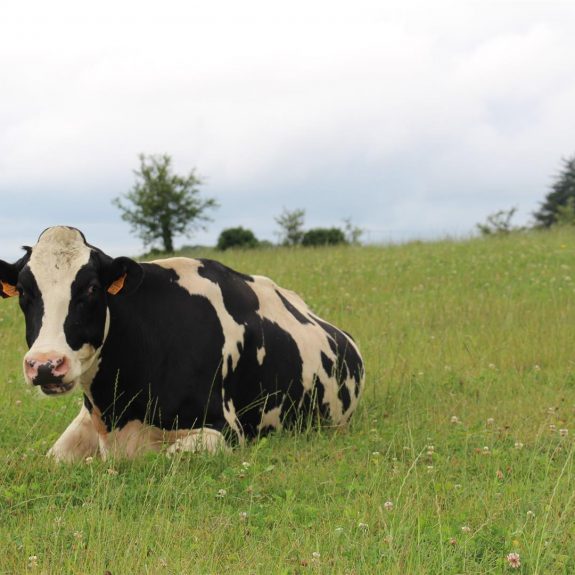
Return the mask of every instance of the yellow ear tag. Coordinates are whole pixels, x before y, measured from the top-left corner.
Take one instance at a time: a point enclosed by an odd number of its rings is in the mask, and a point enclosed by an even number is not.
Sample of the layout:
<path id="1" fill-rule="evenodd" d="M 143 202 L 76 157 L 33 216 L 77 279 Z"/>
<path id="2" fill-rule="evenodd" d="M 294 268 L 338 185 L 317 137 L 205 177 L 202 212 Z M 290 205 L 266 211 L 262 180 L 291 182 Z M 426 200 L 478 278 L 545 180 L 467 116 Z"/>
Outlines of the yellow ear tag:
<path id="1" fill-rule="evenodd" d="M 6 282 L 0 281 L 1 287 L 3 294 L 7 297 L 12 297 L 17 296 L 20 294 L 19 293 L 15 286 L 12 285 Z"/>
<path id="2" fill-rule="evenodd" d="M 126 277 L 126 273 L 112 283 L 107 289 L 108 293 L 115 295 L 119 293 L 124 286 L 124 284 Z"/>

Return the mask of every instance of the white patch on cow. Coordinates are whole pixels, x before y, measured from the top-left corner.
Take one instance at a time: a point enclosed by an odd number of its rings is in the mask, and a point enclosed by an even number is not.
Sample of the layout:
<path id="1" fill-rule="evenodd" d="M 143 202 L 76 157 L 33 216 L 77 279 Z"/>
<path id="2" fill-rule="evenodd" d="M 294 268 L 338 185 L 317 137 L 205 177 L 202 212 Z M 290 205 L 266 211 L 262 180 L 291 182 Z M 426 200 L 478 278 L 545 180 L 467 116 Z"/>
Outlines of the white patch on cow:
<path id="1" fill-rule="evenodd" d="M 225 400 L 224 395 L 224 390 L 222 390 L 222 400 L 224 416 L 230 428 L 235 432 L 241 446 L 245 441 L 245 436 L 241 424 L 238 419 L 234 403 L 231 399 Z"/>
<path id="2" fill-rule="evenodd" d="M 70 424 L 48 452 L 47 456 L 52 458 L 58 462 L 71 462 L 81 460 L 89 456 L 93 456 L 98 452 L 99 444 L 99 439 L 98 434 L 94 426 L 89 411 L 83 405 L 79 414 Z"/>
<path id="3" fill-rule="evenodd" d="M 153 451 L 157 452 L 163 448 L 164 442 L 164 432 L 160 429 L 156 427 L 148 425 L 139 420 L 132 420 L 122 427 L 118 429 L 114 429 L 110 433 L 100 434 L 100 453 L 103 459 L 105 460 L 111 457 L 116 458 L 133 458 L 146 452 Z"/>
<path id="4" fill-rule="evenodd" d="M 212 454 L 221 451 L 230 451 L 222 434 L 216 430 L 208 428 L 191 429 L 185 436 L 177 438 L 173 444 L 167 450 L 167 455 L 172 456 L 180 452 L 193 452 L 191 453 L 206 452 Z"/>
<path id="5" fill-rule="evenodd" d="M 207 298 L 213 306 L 223 329 L 224 341 L 222 352 L 222 376 L 224 380 L 228 374 L 228 363 L 231 358 L 232 371 L 236 368 L 240 356 L 239 345 L 243 346 L 244 340 L 245 326 L 240 324 L 236 323 L 225 307 L 222 293 L 220 287 L 215 283 L 199 275 L 198 270 L 204 265 L 198 260 L 177 257 L 149 262 L 169 269 L 173 269 L 179 276 L 178 284 L 185 289 L 192 295 L 198 295 Z"/>
<path id="6" fill-rule="evenodd" d="M 258 425 L 258 431 L 270 427 L 279 431 L 282 427 L 281 419 L 282 409 L 281 405 L 268 410 L 263 412 L 260 423 Z"/>
<path id="7" fill-rule="evenodd" d="M 289 333 L 296 343 L 302 362 L 302 384 L 305 392 L 312 393 L 317 376 L 323 386 L 323 404 L 328 406 L 331 420 L 336 425 L 345 424 L 358 402 L 355 393 L 355 381 L 351 378 L 345 384 L 350 392 L 350 406 L 344 413 L 342 403 L 338 396 L 338 382 L 336 373 L 326 373 L 321 360 L 322 351 L 336 366 L 337 358 L 330 346 L 329 340 L 330 336 L 326 332 L 317 322 L 311 311 L 299 295 L 292 291 L 280 287 L 267 277 L 261 276 L 252 276 L 254 280 L 251 286 L 257 296 L 260 304 L 258 314 L 262 317 L 277 324 L 280 328 Z M 278 292 L 303 316 L 311 323 L 302 323 L 287 309 L 278 295 Z M 359 357 L 359 351 L 355 343 L 345 333 L 341 332 L 347 343 L 355 349 Z M 301 397 L 299 403 L 301 407 L 305 398 Z"/>
<path id="8" fill-rule="evenodd" d="M 263 363 L 266 353 L 265 347 L 260 347 L 262 348 L 258 348 L 257 353 L 257 360 L 260 366 L 264 364 Z"/>
<path id="9" fill-rule="evenodd" d="M 43 299 L 44 311 L 40 332 L 23 360 L 36 354 L 51 353 L 67 357 L 70 363 L 70 368 L 64 379 L 65 383 L 78 382 L 81 375 L 91 368 L 97 357 L 97 350 L 87 344 L 77 351 L 72 350 L 67 343 L 64 331 L 64 325 L 68 312 L 71 299 L 71 286 L 78 272 L 89 260 L 91 251 L 78 230 L 64 227 L 54 227 L 47 230 L 42 234 L 33 249 L 28 265 L 33 274 Z"/>

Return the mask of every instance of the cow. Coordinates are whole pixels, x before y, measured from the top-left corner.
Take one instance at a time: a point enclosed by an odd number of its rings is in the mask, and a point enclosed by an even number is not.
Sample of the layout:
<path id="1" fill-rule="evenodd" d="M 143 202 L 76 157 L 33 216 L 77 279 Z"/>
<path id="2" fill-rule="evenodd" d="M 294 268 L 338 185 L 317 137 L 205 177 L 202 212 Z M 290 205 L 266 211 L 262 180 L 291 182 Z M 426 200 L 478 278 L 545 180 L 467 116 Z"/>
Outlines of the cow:
<path id="1" fill-rule="evenodd" d="M 26 254 L 13 264 L 0 260 L 0 285 L 2 297 L 17 297 L 25 319 L 26 340 L 29 348 L 22 361 L 25 380 L 49 396 L 65 395 L 78 387 L 84 395 L 82 409 L 47 453 L 57 461 L 72 462 L 91 456 L 131 458 L 144 451 L 215 451 L 229 448 L 271 431 L 322 420 L 335 427 L 344 426 L 356 408 L 364 383 L 364 365 L 358 348 L 351 336 L 315 315 L 299 296 L 265 277 L 240 273 L 214 260 L 176 257 L 141 263 L 127 257 L 112 258 L 86 241 L 83 233 L 74 227 L 56 226 L 43 231 L 34 247 L 25 247 Z"/>

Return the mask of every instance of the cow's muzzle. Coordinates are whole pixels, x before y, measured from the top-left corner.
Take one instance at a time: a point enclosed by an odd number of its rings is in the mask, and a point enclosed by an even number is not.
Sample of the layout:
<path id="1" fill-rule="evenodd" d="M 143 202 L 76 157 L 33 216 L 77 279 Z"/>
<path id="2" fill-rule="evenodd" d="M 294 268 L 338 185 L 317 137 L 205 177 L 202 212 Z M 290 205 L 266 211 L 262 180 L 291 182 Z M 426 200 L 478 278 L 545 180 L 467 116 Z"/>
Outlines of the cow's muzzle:
<path id="1" fill-rule="evenodd" d="M 49 395 L 65 393 L 73 388 L 74 382 L 67 383 L 63 381 L 70 368 L 70 362 L 66 356 L 60 355 L 53 353 L 41 353 L 27 356 L 24 361 L 24 368 L 27 379 L 34 385 L 40 387 L 44 393 Z"/>

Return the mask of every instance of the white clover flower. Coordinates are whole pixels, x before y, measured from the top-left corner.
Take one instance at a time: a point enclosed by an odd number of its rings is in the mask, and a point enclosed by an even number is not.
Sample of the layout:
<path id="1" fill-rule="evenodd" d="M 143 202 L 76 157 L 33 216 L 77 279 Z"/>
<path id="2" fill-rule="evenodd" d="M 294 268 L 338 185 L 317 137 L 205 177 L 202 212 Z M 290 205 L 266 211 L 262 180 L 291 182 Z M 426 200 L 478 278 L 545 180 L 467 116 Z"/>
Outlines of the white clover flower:
<path id="1" fill-rule="evenodd" d="M 511 568 L 516 569 L 520 567 L 521 566 L 520 555 L 515 552 L 514 552 L 507 554 L 506 559 L 508 563 Z"/>

